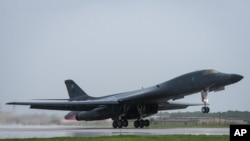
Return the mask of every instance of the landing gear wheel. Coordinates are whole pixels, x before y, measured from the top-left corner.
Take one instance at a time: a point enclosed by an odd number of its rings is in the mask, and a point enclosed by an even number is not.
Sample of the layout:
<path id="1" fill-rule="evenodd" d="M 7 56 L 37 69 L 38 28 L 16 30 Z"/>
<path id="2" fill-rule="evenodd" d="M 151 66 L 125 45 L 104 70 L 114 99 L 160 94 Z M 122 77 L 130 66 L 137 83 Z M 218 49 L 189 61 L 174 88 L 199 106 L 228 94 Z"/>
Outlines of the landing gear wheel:
<path id="1" fill-rule="evenodd" d="M 134 127 L 137 128 L 139 127 L 139 121 L 137 120 L 135 121 L 134 122 Z"/>
<path id="2" fill-rule="evenodd" d="M 202 107 L 201 111 L 203 112 L 201 113 L 209 113 L 210 110 L 209 107 Z"/>
<path id="3" fill-rule="evenodd" d="M 122 123 L 123 127 L 127 127 L 128 125 L 128 121 L 127 120 L 123 120 Z"/>
<path id="4" fill-rule="evenodd" d="M 117 121 L 118 125 L 118 128 L 122 128 L 123 126 L 123 124 L 121 120 L 119 120 Z"/>
<path id="5" fill-rule="evenodd" d="M 142 120 L 139 120 L 139 127 L 142 128 L 144 127 L 144 120 L 140 119 Z"/>
<path id="6" fill-rule="evenodd" d="M 209 113 L 210 110 L 209 107 L 206 107 L 206 113 Z"/>
<path id="7" fill-rule="evenodd" d="M 117 128 L 118 127 L 118 123 L 117 120 L 114 120 L 112 124 L 113 128 Z"/>
<path id="8" fill-rule="evenodd" d="M 144 126 L 147 127 L 150 125 L 150 121 L 146 119 L 144 122 Z"/>

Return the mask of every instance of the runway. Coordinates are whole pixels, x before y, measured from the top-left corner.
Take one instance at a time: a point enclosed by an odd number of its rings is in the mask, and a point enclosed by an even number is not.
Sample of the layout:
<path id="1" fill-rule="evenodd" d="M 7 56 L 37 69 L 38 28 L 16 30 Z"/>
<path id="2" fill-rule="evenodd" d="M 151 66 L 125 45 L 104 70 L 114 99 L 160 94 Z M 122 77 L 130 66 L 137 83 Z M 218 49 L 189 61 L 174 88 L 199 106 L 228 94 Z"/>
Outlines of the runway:
<path id="1" fill-rule="evenodd" d="M 179 128 L 159 129 L 145 128 L 141 129 L 127 128 L 117 129 L 109 128 L 93 127 L 89 127 L 83 126 L 85 127 L 75 126 L 1 126 L 0 129 L 0 138 L 39 138 L 60 137 L 87 137 L 102 136 L 123 135 L 175 135 L 179 134 L 184 135 L 229 135 L 229 128 Z"/>

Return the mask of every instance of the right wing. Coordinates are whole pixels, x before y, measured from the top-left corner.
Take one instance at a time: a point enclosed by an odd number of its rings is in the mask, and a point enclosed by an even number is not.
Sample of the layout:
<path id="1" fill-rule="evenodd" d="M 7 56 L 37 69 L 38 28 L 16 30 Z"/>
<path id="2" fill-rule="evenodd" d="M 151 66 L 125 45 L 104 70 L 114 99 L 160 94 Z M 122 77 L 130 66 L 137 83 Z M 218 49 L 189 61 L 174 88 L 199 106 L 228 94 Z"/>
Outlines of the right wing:
<path id="1" fill-rule="evenodd" d="M 5 104 L 12 105 L 30 105 L 30 108 L 33 109 L 40 109 L 55 110 L 80 111 L 86 111 L 94 109 L 96 106 L 101 105 L 113 105 L 120 104 L 116 101 L 112 101 L 100 100 L 89 100 L 85 101 L 73 101 L 57 102 L 59 101 L 53 102 L 10 102 Z"/>

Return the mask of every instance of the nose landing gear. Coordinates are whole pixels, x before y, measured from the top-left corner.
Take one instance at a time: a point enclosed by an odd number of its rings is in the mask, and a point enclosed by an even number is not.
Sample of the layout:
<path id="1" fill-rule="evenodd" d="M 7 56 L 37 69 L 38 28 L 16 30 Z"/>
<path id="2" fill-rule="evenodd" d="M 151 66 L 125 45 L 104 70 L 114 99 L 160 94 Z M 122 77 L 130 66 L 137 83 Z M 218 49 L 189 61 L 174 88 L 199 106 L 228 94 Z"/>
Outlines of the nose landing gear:
<path id="1" fill-rule="evenodd" d="M 209 113 L 210 110 L 209 107 L 204 107 L 206 106 L 202 107 L 201 111 L 203 112 L 201 113 Z"/>
<path id="2" fill-rule="evenodd" d="M 204 105 L 201 110 L 203 114 L 204 113 L 209 113 L 210 110 L 208 106 L 207 108 L 208 98 L 207 99 L 208 91 L 209 90 L 202 90 L 201 93 L 202 103 L 203 101 Z"/>

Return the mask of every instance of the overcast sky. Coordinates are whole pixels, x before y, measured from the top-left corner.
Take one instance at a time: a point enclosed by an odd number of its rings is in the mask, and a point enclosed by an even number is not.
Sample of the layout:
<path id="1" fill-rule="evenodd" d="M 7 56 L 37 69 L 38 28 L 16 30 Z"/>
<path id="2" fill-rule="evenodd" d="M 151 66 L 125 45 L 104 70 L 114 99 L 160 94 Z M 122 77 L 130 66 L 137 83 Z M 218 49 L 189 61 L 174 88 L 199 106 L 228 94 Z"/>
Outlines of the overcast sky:
<path id="1" fill-rule="evenodd" d="M 138 89 L 154 85 L 191 71 L 210 68 L 227 73 L 237 73 L 243 75 L 244 79 L 238 83 L 230 86 L 224 91 L 209 94 L 209 100 L 211 112 L 225 111 L 230 110 L 249 111 L 250 107 L 250 78 L 250 1 L 246 0 L 155 0 L 148 1 L 136 0 L 127 1 L 107 0 L 51 0 L 0 0 L 0 96 L 1 110 L 8 111 L 13 111 L 13 107 L 5 105 L 6 102 L 19 101 L 42 98 L 69 98 L 63 80 L 72 79 L 91 96 L 100 96 Z M 27 107 L 17 106 L 14 112 L 25 113 L 48 113 L 43 110 L 31 110 Z M 180 102 L 195 103 L 201 103 L 201 97 L 199 93 L 191 96 L 186 97 Z M 183 111 L 198 111 L 202 107 L 191 107 Z"/>

